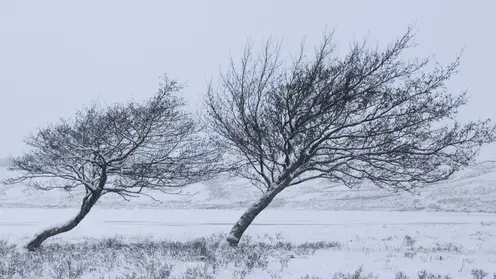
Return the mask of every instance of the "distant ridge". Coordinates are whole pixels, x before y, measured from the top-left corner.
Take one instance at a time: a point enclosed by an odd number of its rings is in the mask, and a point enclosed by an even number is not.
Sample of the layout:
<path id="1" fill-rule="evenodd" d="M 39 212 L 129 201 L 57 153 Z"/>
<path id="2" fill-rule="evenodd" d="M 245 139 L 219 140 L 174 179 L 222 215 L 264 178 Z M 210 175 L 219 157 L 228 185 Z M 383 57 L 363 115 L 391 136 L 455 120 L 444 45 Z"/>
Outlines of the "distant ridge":
<path id="1" fill-rule="evenodd" d="M 414 211 L 481 212 L 496 213 L 496 161 L 488 161 L 476 164 L 457 173 L 452 179 L 434 184 L 419 189 L 420 195 L 413 195 L 405 192 L 395 193 L 380 189 L 370 184 L 365 183 L 359 188 L 351 189 L 339 184 L 334 184 L 323 179 L 302 183 L 299 187 L 289 188 L 281 193 L 269 208 L 276 209 L 346 211 Z M 171 194 L 159 192 L 149 192 L 156 200 L 143 196 L 128 202 L 117 195 L 108 195 L 101 198 L 98 208 L 194 209 L 221 209 L 244 210 L 260 197 L 260 191 L 251 185 L 249 180 L 222 175 L 213 180 L 186 186 L 179 195 L 171 189 Z M 70 193 L 60 189 L 49 191 L 38 191 L 23 184 L 9 185 L 0 184 L 0 212 L 5 208 L 78 208 L 85 193 L 84 189 L 78 189 Z M 4 167 L 0 167 L 0 181 L 9 177 L 15 176 L 17 172 L 10 172 Z"/>

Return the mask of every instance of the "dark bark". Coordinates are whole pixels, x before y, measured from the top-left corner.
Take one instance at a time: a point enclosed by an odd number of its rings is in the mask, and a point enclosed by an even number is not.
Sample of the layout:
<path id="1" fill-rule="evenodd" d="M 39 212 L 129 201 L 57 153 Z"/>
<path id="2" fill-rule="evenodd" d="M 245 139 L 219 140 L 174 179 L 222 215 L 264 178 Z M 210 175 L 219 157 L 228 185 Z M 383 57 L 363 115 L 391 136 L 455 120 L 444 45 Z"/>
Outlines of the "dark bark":
<path id="1" fill-rule="evenodd" d="M 457 113 L 468 101 L 467 93 L 451 94 L 446 87 L 452 76 L 458 71 L 459 57 L 451 64 L 441 66 L 428 58 L 404 59 L 404 52 L 414 46 L 414 32 L 410 26 L 405 34 L 382 49 L 367 46 L 365 42 L 353 42 L 348 54 L 339 58 L 335 57 L 335 45 L 332 41 L 332 33 L 325 35 L 314 56 L 307 56 L 304 48 L 288 63 L 281 59 L 280 48 L 268 42 L 259 54 L 252 54 L 251 46 L 247 46 L 239 64 L 231 58 L 229 69 L 220 75 L 218 88 L 210 87 L 207 96 L 205 121 L 214 137 L 239 167 L 233 173 L 251 181 L 254 186 L 267 193 L 245 213 L 232 229 L 228 237 L 229 244 L 236 245 L 243 233 L 253 220 L 271 201 L 278 192 L 272 192 L 272 185 L 291 187 L 314 179 L 325 179 L 332 183 L 341 183 L 352 188 L 364 182 L 396 192 L 401 191 L 413 192 L 418 188 L 450 179 L 454 174 L 475 161 L 482 145 L 496 141 L 496 127 L 488 121 L 470 121 L 462 124 L 457 121 Z"/>
<path id="2" fill-rule="evenodd" d="M 39 248 L 43 242 L 49 238 L 69 231 L 76 227 L 85 217 L 96 203 L 101 196 L 102 189 L 106 182 L 106 175 L 104 174 L 99 183 L 99 188 L 90 192 L 84 197 L 80 210 L 76 216 L 63 225 L 56 226 L 45 230 L 39 234 L 32 240 L 26 245 L 26 250 L 33 251 Z"/>
<path id="3" fill-rule="evenodd" d="M 246 230 L 258 215 L 261 212 L 270 204 L 277 194 L 278 194 L 287 186 L 283 185 L 279 185 L 279 186 L 263 194 L 263 196 L 248 209 L 240 218 L 232 228 L 227 237 L 227 242 L 232 246 L 237 246 L 242 236 Z"/>

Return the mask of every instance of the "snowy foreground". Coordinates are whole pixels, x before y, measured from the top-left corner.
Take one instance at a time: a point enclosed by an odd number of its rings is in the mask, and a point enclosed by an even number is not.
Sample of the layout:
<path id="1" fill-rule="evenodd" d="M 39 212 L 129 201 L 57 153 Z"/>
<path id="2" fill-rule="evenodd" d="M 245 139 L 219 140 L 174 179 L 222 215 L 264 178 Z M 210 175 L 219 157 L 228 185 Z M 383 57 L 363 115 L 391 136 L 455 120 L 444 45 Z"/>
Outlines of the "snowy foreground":
<path id="1" fill-rule="evenodd" d="M 421 190 L 420 197 L 404 193 L 395 194 L 365 185 L 359 189 L 352 190 L 318 181 L 285 191 L 275 199 L 269 210 L 263 212 L 249 229 L 238 250 L 227 246 L 220 234 L 226 234 L 242 212 L 260 193 L 246 181 L 222 178 L 206 183 L 187 186 L 183 195 L 156 194 L 157 202 L 144 197 L 127 202 L 115 196 L 105 196 L 76 229 L 47 241 L 40 252 L 28 253 L 21 248 L 34 234 L 44 228 L 64 221 L 76 214 L 81 198 L 78 192 L 68 194 L 62 191 L 37 192 L 22 185 L 0 186 L 0 278 L 139 279 L 176 278 L 314 278 L 363 279 L 370 273 L 379 278 L 402 278 L 400 271 L 410 278 L 434 279 L 443 277 L 418 276 L 422 271 L 452 278 L 481 278 L 480 270 L 489 273 L 485 278 L 492 279 L 496 268 L 496 163 L 486 163 L 460 173 L 453 179 Z M 338 277 L 336 273 L 352 273 L 361 267 L 363 271 L 361 277 Z M 6 176 L 6 170 L 0 167 L 0 179 Z"/>
<path id="2" fill-rule="evenodd" d="M 267 266 L 253 269 L 245 278 L 301 278 L 307 275 L 330 279 L 336 272 L 351 273 L 362 266 L 364 274 L 372 273 L 382 278 L 395 278 L 395 274 L 402 271 L 411 278 L 418 278 L 418 272 L 422 270 L 442 275 L 449 275 L 453 278 L 472 278 L 471 271 L 479 268 L 491 274 L 496 272 L 496 214 L 475 213 L 417 212 L 349 212 L 270 210 L 262 213 L 247 233 L 249 238 L 264 242 L 273 242 L 275 238 L 296 245 L 311 242 L 337 242 L 340 247 L 317 249 L 311 253 L 301 253 L 279 248 L 277 256 L 271 255 Z M 77 228 L 70 232 L 48 241 L 46 246 L 53 244 L 82 243 L 90 238 L 94 241 L 116 237 L 124 242 L 160 241 L 165 240 L 185 242 L 219 233 L 226 233 L 242 211 L 228 210 L 173 210 L 139 209 L 133 210 L 96 208 Z M 62 222 L 74 214 L 75 209 L 4 209 L 0 209 L 0 237 L 9 243 L 22 244 L 38 230 L 55 223 Z M 225 265 L 213 278 L 233 278 L 236 267 Z M 175 264 L 178 273 L 184 266 Z M 291 254 L 284 254 L 284 250 Z"/>

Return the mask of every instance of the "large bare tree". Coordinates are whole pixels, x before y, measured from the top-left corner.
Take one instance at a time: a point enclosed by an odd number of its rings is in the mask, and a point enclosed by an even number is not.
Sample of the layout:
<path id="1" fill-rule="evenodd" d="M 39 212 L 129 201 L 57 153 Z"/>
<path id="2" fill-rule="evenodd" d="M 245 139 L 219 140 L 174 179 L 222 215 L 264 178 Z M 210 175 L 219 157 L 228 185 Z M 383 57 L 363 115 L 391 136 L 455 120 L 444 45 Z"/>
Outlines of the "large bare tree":
<path id="1" fill-rule="evenodd" d="M 466 93 L 452 94 L 447 90 L 446 83 L 457 70 L 459 59 L 446 66 L 439 66 L 432 58 L 405 60 L 402 55 L 405 50 L 413 46 L 413 34 L 410 28 L 404 35 L 383 48 L 368 48 L 366 41 L 353 43 L 348 54 L 339 58 L 331 39 L 333 34 L 326 34 L 321 44 L 312 55 L 306 55 L 304 49 L 289 62 L 281 58 L 279 46 L 269 41 L 258 55 L 253 54 L 251 45 L 247 46 L 240 65 L 231 59 L 229 70 L 221 74 L 219 87 L 210 86 L 206 99 L 206 122 L 218 141 L 229 151 L 232 159 L 240 163 L 238 174 L 248 179 L 264 193 L 241 217 L 228 234 L 228 242 L 236 246 L 242 235 L 258 214 L 265 209 L 278 194 L 285 189 L 316 178 L 323 178 L 352 187 L 363 181 L 394 191 L 412 191 L 418 187 L 450 178 L 453 174 L 473 161 L 482 144 L 495 141 L 495 130 L 488 120 L 460 123 L 454 119 L 458 109 L 467 103 Z"/>
<path id="2" fill-rule="evenodd" d="M 183 100 L 177 95 L 181 89 L 176 81 L 165 78 L 158 92 L 149 100 L 141 103 L 133 101 L 127 103 L 108 106 L 93 105 L 80 110 L 72 119 L 62 120 L 58 123 L 39 130 L 36 134 L 27 138 L 26 143 L 32 150 L 18 158 L 13 158 L 10 170 L 15 171 L 18 175 L 4 181 L 9 184 L 23 183 L 41 190 L 48 190 L 60 188 L 70 191 L 77 188 L 84 188 L 85 192 L 79 211 L 76 216 L 65 224 L 44 230 L 26 245 L 29 250 L 35 250 L 48 238 L 70 230 L 77 226 L 102 196 L 111 193 L 119 195 L 126 199 L 142 194 L 144 189 L 165 190 L 171 187 L 179 187 L 209 178 L 219 170 L 217 163 L 220 155 L 212 145 L 203 137 L 199 136 L 199 127 L 182 108 L 184 104 Z"/>

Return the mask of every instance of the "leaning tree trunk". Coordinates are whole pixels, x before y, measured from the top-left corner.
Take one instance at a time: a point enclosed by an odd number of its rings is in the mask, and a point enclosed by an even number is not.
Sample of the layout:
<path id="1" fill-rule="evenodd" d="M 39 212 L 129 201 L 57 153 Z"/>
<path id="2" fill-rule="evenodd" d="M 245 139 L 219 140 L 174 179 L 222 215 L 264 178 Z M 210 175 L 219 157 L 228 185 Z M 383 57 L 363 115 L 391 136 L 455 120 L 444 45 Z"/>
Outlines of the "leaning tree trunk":
<path id="1" fill-rule="evenodd" d="M 81 222 L 98 200 L 101 196 L 101 190 L 95 190 L 95 191 L 88 193 L 83 200 L 80 210 L 76 216 L 72 219 L 63 225 L 57 226 L 46 230 L 35 236 L 36 237 L 25 246 L 29 251 L 33 251 L 40 247 L 43 242 L 47 239 L 54 236 L 71 230 L 77 226 Z"/>
<path id="2" fill-rule="evenodd" d="M 227 242 L 232 246 L 237 246 L 242 236 L 246 230 L 257 216 L 261 212 L 271 203 L 275 196 L 281 192 L 285 187 L 285 185 L 279 185 L 279 186 L 267 192 L 244 213 L 232 228 L 227 237 Z"/>

